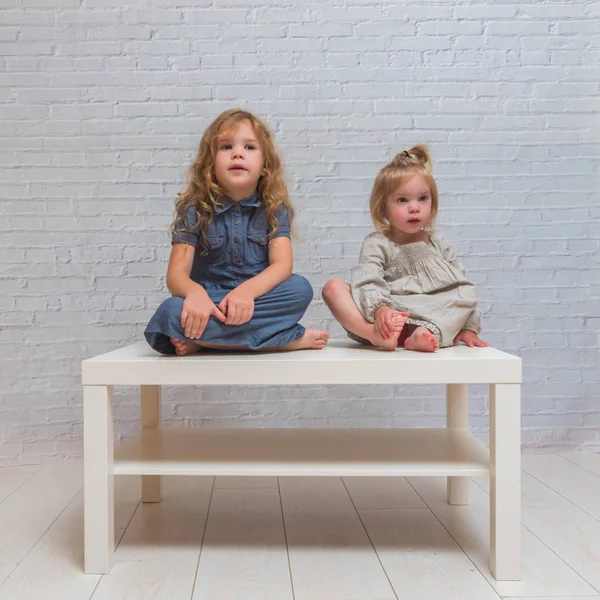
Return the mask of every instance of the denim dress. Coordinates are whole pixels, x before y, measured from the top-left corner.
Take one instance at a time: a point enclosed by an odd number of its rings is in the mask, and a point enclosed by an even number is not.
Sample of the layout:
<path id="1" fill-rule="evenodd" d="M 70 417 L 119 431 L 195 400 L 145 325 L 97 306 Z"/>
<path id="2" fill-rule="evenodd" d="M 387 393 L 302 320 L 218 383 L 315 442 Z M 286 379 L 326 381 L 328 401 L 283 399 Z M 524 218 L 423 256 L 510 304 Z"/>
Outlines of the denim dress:
<path id="1" fill-rule="evenodd" d="M 221 198 L 207 232 L 207 244 L 202 241 L 198 232 L 185 230 L 192 229 L 198 223 L 194 208 L 189 208 L 176 224 L 171 243 L 186 243 L 196 247 L 190 278 L 204 288 L 217 307 L 227 294 L 245 281 L 259 274 L 269 266 L 268 254 L 269 228 L 265 209 L 257 195 L 253 194 L 238 202 L 226 197 Z M 304 336 L 305 328 L 298 323 L 314 297 L 312 287 L 305 277 L 294 274 L 269 292 L 255 299 L 254 312 L 250 321 L 241 325 L 227 325 L 211 316 L 199 341 L 187 338 L 181 325 L 181 316 L 184 299 L 179 297 L 168 298 L 160 305 L 147 326 L 144 335 L 151 347 L 162 354 L 175 354 L 175 349 L 169 338 L 241 347 L 253 350 L 282 347 Z M 273 237 L 290 237 L 290 221 L 287 208 L 281 205 L 276 214 L 280 226 Z"/>

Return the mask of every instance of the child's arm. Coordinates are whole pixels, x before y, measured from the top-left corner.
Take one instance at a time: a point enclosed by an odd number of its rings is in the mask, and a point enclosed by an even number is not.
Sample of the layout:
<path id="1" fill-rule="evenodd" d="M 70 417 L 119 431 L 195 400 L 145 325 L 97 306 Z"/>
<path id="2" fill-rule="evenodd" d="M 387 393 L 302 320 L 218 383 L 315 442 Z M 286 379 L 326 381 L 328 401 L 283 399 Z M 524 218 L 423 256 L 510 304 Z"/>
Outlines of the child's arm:
<path id="1" fill-rule="evenodd" d="M 190 279 L 190 275 L 194 256 L 195 248 L 190 245 L 182 243 L 175 243 L 172 248 L 167 274 L 167 286 L 172 295 L 184 298 L 180 323 L 184 330 L 185 336 L 191 339 L 199 339 L 202 335 L 210 317 L 214 316 L 224 323 L 226 318 L 212 301 L 203 287 Z"/>
<path id="2" fill-rule="evenodd" d="M 177 243 L 173 244 L 169 261 L 166 279 L 167 287 L 172 296 L 186 298 L 190 292 L 204 289 L 201 285 L 191 280 L 190 275 L 195 253 L 195 247 L 185 243 Z"/>
<path id="3" fill-rule="evenodd" d="M 191 339 L 199 339 L 202 335 L 211 315 L 224 322 L 225 317 L 212 301 L 203 287 L 190 278 L 196 247 L 199 239 L 197 233 L 186 228 L 196 224 L 196 215 L 193 208 L 188 208 L 185 213 L 177 219 L 172 238 L 173 243 L 167 273 L 167 286 L 172 296 L 184 298 L 180 323 L 184 330 L 185 336 Z"/>
<path id="4" fill-rule="evenodd" d="M 351 278 L 352 295 L 360 311 L 369 322 L 374 323 L 376 311 L 383 306 L 392 307 L 389 285 L 384 276 L 384 266 L 386 261 L 383 246 L 377 240 L 377 236 L 369 235 L 363 243 L 358 265 L 353 268 Z"/>
<path id="5" fill-rule="evenodd" d="M 233 325 L 240 325 L 250 320 L 253 314 L 255 299 L 267 293 L 292 275 L 293 259 L 292 243 L 290 237 L 290 225 L 288 213 L 286 207 L 280 207 L 277 213 L 279 225 L 274 237 L 269 241 L 268 252 L 269 266 L 259 274 L 241 284 L 229 293 L 219 304 L 219 308 L 227 317 L 226 324 Z"/>
<path id="6" fill-rule="evenodd" d="M 270 240 L 268 247 L 269 265 L 264 271 L 241 284 L 237 287 L 250 294 L 254 300 L 270 291 L 283 281 L 287 279 L 292 275 L 293 259 L 292 245 L 289 237 L 278 237 Z"/>
<path id="7" fill-rule="evenodd" d="M 183 211 L 178 213 L 173 227 L 172 246 L 168 267 L 166 281 L 168 289 L 174 297 L 186 298 L 189 293 L 203 288 L 199 284 L 192 281 L 190 277 L 196 249 L 199 241 L 199 236 L 196 229 L 197 217 L 194 207 L 189 206 Z"/>

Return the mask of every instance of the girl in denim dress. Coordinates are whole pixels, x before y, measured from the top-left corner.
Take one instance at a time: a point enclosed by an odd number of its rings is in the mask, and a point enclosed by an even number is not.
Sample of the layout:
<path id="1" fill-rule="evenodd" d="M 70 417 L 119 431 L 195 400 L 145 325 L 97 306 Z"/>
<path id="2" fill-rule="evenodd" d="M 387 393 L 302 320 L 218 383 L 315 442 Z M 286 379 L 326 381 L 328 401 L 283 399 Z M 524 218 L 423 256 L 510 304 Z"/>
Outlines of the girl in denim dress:
<path id="1" fill-rule="evenodd" d="M 329 338 L 328 332 L 304 328 L 299 322 L 313 298 L 312 286 L 304 277 L 292 273 L 291 227 L 294 213 L 283 177 L 283 165 L 270 130 L 259 118 L 246 111 L 235 109 L 221 114 L 207 129 L 201 140 L 197 157 L 191 166 L 190 183 L 176 202 L 176 216 L 172 226 L 172 248 L 167 274 L 167 287 L 173 296 L 163 302 L 151 319 L 144 333 L 149 344 L 160 353 L 183 356 L 205 348 L 229 350 L 295 350 L 324 348 Z"/>

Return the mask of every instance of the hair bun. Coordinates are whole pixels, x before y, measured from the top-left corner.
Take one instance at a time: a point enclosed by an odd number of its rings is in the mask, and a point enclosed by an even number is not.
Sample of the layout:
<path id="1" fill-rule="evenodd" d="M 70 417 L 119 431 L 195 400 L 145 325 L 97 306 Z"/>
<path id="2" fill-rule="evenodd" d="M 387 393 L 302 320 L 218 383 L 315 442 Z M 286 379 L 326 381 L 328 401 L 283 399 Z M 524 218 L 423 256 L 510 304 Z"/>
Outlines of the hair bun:
<path id="1" fill-rule="evenodd" d="M 405 155 L 415 160 L 419 163 L 423 165 L 428 166 L 431 168 L 432 164 L 431 157 L 428 147 L 425 145 L 415 145 L 406 152 L 405 150 Z"/>

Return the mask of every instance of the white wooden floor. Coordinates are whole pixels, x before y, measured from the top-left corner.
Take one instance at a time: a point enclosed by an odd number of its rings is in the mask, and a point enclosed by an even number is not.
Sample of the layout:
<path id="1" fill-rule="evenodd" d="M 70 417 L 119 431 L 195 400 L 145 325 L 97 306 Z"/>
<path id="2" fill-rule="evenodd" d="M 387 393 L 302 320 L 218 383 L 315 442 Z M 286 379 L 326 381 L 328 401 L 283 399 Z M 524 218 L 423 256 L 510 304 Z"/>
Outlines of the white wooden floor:
<path id="1" fill-rule="evenodd" d="M 116 477 L 116 565 L 110 574 L 102 576 L 82 574 L 82 465 L 80 461 L 53 462 L 42 467 L 0 467 L 0 600 L 256 600 L 489 600 L 501 598 L 572 600 L 600 599 L 600 454 L 548 454 L 523 456 L 523 581 L 495 583 L 488 572 L 488 511 L 487 478 L 472 480 L 470 507 L 447 506 L 444 478 L 393 479 L 389 478 L 166 478 L 164 502 L 155 505 L 139 504 L 140 484 L 138 477 Z"/>

